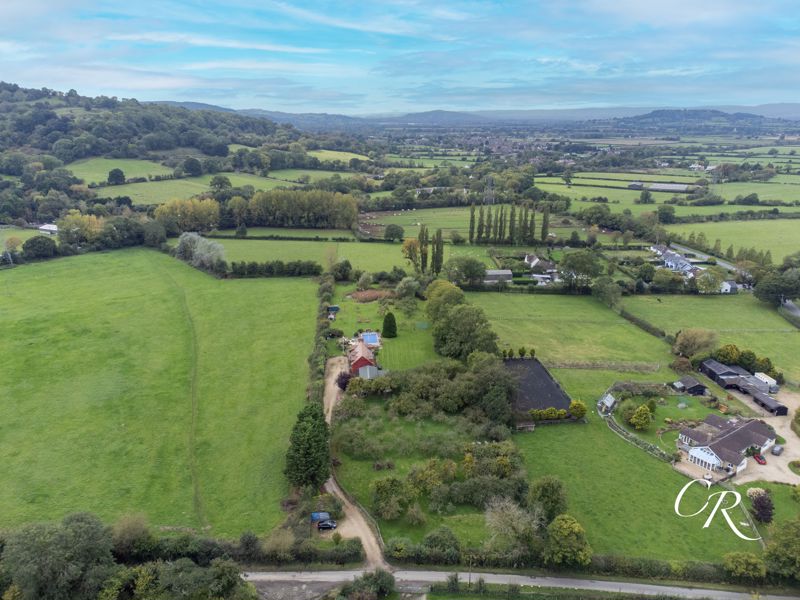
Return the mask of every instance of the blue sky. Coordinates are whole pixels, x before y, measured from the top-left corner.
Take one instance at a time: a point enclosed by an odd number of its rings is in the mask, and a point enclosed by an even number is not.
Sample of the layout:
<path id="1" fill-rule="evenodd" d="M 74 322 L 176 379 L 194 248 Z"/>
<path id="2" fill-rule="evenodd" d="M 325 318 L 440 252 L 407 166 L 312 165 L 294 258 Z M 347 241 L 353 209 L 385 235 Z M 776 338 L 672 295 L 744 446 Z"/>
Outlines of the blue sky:
<path id="1" fill-rule="evenodd" d="M 0 79 L 25 85 L 152 100 L 190 100 L 240 108 L 360 114 L 432 110 L 567 108 L 598 106 L 695 106 L 715 104 L 751 104 L 800 101 L 800 15 L 792 1 L 690 0 L 584 0 L 539 2 L 423 0 L 300 2 L 259 0 L 1 0 L 0 5 Z"/>

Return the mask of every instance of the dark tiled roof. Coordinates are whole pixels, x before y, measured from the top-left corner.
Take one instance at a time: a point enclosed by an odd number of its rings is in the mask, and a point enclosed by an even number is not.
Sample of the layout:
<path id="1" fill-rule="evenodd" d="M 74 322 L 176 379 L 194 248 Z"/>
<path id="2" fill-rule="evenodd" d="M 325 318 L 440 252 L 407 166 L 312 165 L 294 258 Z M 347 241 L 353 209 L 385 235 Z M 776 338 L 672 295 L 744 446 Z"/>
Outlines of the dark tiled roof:
<path id="1" fill-rule="evenodd" d="M 680 433 L 702 446 L 707 445 L 719 458 L 728 463 L 737 465 L 744 459 L 746 450 L 751 447 L 762 447 L 769 439 L 774 439 L 775 435 L 769 427 L 761 421 L 755 420 L 738 421 L 731 419 L 725 419 L 717 415 L 708 415 L 700 426 L 694 429 L 686 428 Z"/>
<path id="2" fill-rule="evenodd" d="M 681 378 L 680 382 L 686 389 L 694 387 L 699 385 L 703 385 L 702 383 L 692 376 L 688 375 Z"/>
<path id="3" fill-rule="evenodd" d="M 736 373 L 731 368 L 719 362 L 714 359 L 708 358 L 700 364 L 706 369 L 712 371 L 715 375 L 720 376 L 726 374 L 732 374 Z"/>

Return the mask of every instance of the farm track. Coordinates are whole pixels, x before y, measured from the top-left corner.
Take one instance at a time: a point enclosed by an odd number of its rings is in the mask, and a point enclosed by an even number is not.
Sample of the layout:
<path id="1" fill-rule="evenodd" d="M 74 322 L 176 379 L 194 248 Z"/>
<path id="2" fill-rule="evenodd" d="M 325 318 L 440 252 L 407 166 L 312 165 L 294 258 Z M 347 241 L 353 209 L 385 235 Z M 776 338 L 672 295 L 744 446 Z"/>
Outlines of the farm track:
<path id="1" fill-rule="evenodd" d="M 189 463 L 192 485 L 192 502 L 195 515 L 202 526 L 207 525 L 201 491 L 197 466 L 196 445 L 196 438 L 199 407 L 197 390 L 198 370 L 198 347 L 195 323 L 190 310 L 184 289 L 178 283 L 170 273 L 161 269 L 174 287 L 180 300 L 181 308 L 187 324 L 190 337 L 189 349 L 190 363 L 189 376 L 191 415 L 189 435 Z"/>
<path id="2" fill-rule="evenodd" d="M 368 522 L 360 507 L 355 504 L 342 489 L 338 483 L 333 473 L 324 486 L 326 491 L 340 500 L 345 516 L 344 522 L 338 531 L 345 537 L 359 537 L 362 543 L 368 568 L 382 568 L 386 570 L 392 570 L 385 560 L 378 537 Z M 341 395 L 336 380 L 340 373 L 347 370 L 347 357 L 341 356 L 329 359 L 326 365 L 324 395 L 324 410 L 326 422 L 330 425 L 332 421 L 333 411 Z"/>

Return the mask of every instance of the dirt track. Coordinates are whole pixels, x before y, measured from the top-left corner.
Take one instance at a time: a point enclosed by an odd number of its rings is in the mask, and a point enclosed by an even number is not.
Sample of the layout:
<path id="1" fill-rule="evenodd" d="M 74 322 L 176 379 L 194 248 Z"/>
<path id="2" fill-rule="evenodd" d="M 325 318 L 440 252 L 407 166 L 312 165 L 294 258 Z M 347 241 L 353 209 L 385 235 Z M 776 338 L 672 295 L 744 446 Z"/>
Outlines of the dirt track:
<path id="1" fill-rule="evenodd" d="M 339 499 L 342 503 L 345 517 L 339 524 L 337 531 L 345 538 L 360 538 L 366 555 L 366 564 L 368 568 L 373 569 L 379 567 L 389 571 L 391 568 L 384 559 L 380 543 L 361 510 L 348 499 L 337 482 L 335 476 L 331 476 L 325 484 L 325 490 Z M 346 370 L 348 365 L 346 357 L 336 357 L 329 359 L 326 365 L 324 395 L 324 410 L 327 423 L 332 423 L 333 410 L 340 397 L 341 393 L 336 382 L 339 373 Z"/>

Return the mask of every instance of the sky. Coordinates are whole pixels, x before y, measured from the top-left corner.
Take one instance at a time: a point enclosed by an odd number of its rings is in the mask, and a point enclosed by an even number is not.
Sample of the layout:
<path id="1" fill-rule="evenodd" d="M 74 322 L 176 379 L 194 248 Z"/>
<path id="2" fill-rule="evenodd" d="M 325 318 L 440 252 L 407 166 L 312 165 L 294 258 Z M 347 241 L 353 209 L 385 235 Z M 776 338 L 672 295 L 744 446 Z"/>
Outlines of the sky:
<path id="1" fill-rule="evenodd" d="M 205 102 L 235 108 L 354 114 L 402 113 L 428 110 L 537 109 L 623 106 L 652 107 L 754 104 L 800 101 L 800 16 L 792 0 L 574 0 L 526 1 L 417 0 L 296 2 L 269 0 L 0 0 L 0 79 L 22 85 L 128 98 Z"/>

